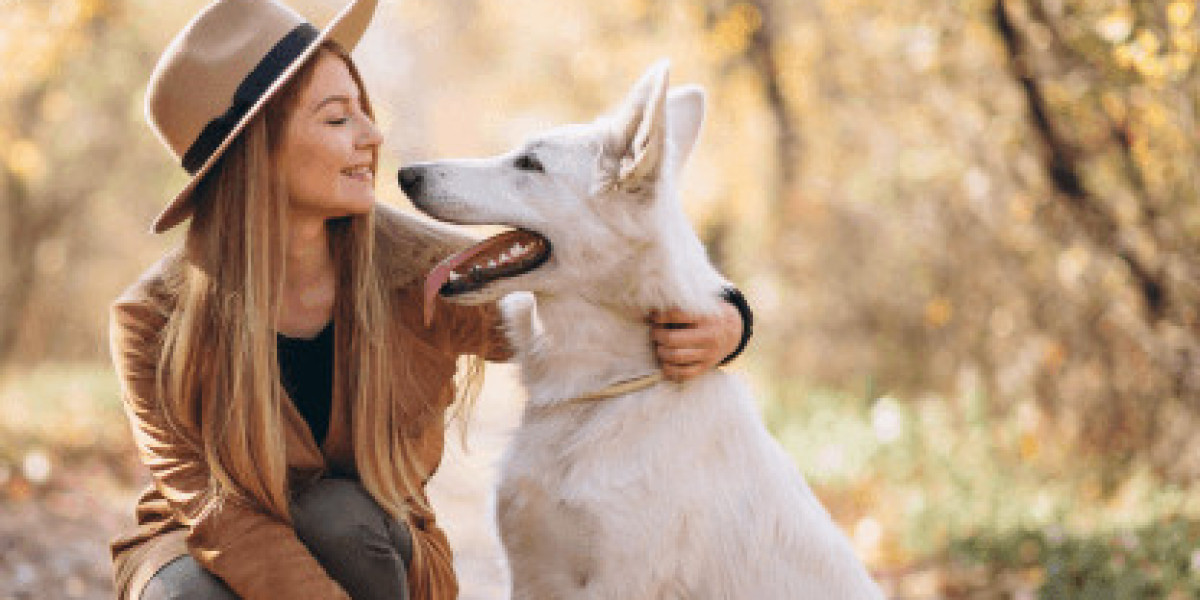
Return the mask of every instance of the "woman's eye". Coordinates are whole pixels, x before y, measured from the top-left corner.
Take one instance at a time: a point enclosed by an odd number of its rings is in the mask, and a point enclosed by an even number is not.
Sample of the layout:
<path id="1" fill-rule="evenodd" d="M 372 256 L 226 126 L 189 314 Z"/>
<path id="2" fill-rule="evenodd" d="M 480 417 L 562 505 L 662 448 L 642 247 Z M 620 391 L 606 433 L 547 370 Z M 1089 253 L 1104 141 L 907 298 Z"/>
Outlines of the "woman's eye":
<path id="1" fill-rule="evenodd" d="M 544 172 L 543 166 L 537 158 L 531 155 L 523 155 L 514 160 L 514 167 L 520 170 L 536 172 Z"/>
<path id="2" fill-rule="evenodd" d="M 325 122 L 328 124 L 333 125 L 342 125 L 348 122 L 348 118 L 342 117 L 343 118 L 331 119 Z"/>

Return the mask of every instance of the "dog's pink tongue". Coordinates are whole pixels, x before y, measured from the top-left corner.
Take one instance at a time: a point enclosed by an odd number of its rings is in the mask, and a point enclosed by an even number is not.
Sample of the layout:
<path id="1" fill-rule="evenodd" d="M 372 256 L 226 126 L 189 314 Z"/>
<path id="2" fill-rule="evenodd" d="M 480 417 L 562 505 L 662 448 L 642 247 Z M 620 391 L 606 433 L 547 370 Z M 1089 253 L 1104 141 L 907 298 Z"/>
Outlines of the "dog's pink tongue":
<path id="1" fill-rule="evenodd" d="M 482 241 L 477 244 L 444 259 L 429 272 L 425 279 L 423 289 L 423 307 L 424 323 L 427 328 L 432 324 L 438 292 L 449 279 L 452 272 L 465 262 L 484 251 L 494 239 L 490 238 Z"/>

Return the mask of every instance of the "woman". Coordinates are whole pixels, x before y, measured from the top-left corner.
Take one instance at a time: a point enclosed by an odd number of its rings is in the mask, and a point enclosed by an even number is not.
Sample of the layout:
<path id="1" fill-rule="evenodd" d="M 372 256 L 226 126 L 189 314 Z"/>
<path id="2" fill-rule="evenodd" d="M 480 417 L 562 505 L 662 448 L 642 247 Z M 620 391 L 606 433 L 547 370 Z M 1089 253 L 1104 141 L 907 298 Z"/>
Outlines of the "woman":
<path id="1" fill-rule="evenodd" d="M 218 0 L 198 14 L 163 53 L 147 91 L 147 119 L 193 178 L 156 219 L 154 231 L 163 232 L 191 217 L 185 244 L 152 266 L 112 307 L 111 345 L 136 443 L 154 482 L 138 501 L 136 530 L 113 543 L 118 598 L 453 599 L 457 594 L 450 549 L 426 499 L 425 486 L 442 457 L 445 413 L 456 398 L 456 360 L 461 356 L 500 361 L 508 356 L 496 307 L 439 306 L 432 327 L 421 323 L 419 279 L 438 260 L 472 241 L 461 234 L 375 204 L 373 185 L 380 139 L 361 80 L 348 55 L 372 16 L 375 0 L 353 1 L 321 32 L 274 0 Z M 692 318 L 674 311 L 652 317 L 652 337 L 666 377 L 679 381 L 702 373 L 744 346 L 743 303 L 718 318 Z"/>

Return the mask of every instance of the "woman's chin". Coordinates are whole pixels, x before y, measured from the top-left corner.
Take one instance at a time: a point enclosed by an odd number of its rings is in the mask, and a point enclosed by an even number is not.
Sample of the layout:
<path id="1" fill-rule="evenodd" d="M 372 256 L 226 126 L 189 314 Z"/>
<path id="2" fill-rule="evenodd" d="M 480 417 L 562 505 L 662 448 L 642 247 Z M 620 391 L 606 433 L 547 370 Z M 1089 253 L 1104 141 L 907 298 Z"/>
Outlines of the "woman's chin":
<path id="1" fill-rule="evenodd" d="M 305 202 L 293 203 L 291 209 L 294 215 L 306 215 L 317 216 L 327 219 L 356 216 L 368 214 L 373 208 L 375 204 L 375 196 L 371 195 L 362 195 L 352 198 L 343 198 L 335 201 L 321 202 Z"/>
<path id="2" fill-rule="evenodd" d="M 369 213 L 373 208 L 375 204 L 375 199 L 374 194 L 358 199 L 348 204 L 346 216 L 364 215 Z"/>

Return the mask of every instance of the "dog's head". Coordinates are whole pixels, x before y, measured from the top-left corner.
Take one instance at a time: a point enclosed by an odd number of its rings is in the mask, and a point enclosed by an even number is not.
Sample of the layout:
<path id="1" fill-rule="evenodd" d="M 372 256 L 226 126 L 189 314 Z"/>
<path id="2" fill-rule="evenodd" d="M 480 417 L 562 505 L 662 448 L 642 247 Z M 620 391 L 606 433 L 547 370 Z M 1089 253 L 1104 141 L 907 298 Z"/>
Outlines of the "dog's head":
<path id="1" fill-rule="evenodd" d="M 663 206 L 677 204 L 674 181 L 696 140 L 704 114 L 704 94 L 699 87 L 689 86 L 668 90 L 669 65 L 665 60 L 649 68 L 616 111 L 589 124 L 561 126 L 536 136 L 506 154 L 488 158 L 438 161 L 411 165 L 400 169 L 399 184 L 418 209 L 437 219 L 462 224 L 494 224 L 514 228 L 447 259 L 427 279 L 427 298 L 435 292 L 456 303 L 478 303 L 494 300 L 511 291 L 549 292 L 581 291 L 603 285 L 663 237 L 654 229 L 664 225 Z"/>

